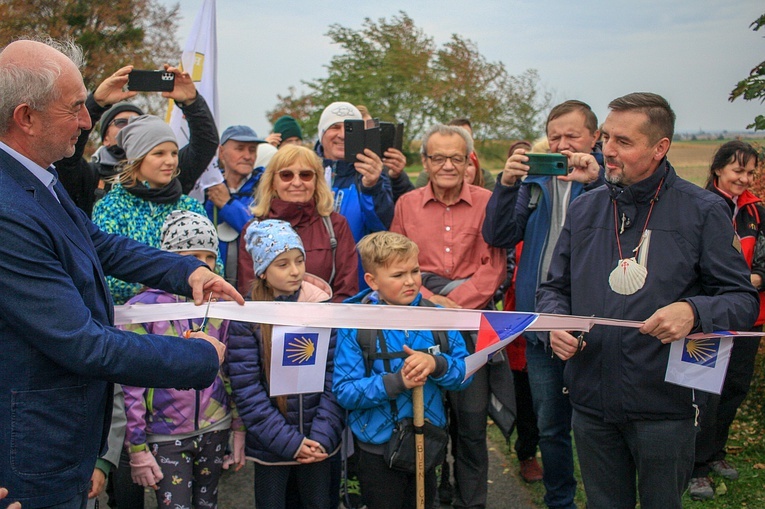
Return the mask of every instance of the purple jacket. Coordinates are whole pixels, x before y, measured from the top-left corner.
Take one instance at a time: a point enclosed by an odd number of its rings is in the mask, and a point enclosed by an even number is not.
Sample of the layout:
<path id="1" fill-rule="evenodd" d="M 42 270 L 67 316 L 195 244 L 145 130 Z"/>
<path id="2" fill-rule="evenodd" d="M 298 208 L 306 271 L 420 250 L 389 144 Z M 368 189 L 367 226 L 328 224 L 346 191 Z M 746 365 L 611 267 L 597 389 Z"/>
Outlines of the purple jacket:
<path id="1" fill-rule="evenodd" d="M 233 403 L 226 389 L 226 384 L 220 372 L 211 386 L 202 390 L 190 390 L 164 389 L 123 386 L 127 419 L 126 441 L 132 445 L 139 445 L 147 442 L 147 435 L 173 435 L 190 433 L 207 428 L 228 417 L 234 411 L 234 418 L 231 429 L 241 429 L 241 422 L 236 415 Z M 138 333 L 149 333 L 181 337 L 185 331 L 200 323 L 201 319 L 195 320 L 180 320 L 127 325 L 120 327 Z M 185 298 L 157 290 L 149 289 L 128 300 L 128 304 L 149 304 L 186 302 Z M 211 318 L 208 322 L 206 333 L 226 344 L 229 321 Z"/>
<path id="2" fill-rule="evenodd" d="M 231 322 L 227 355 L 227 367 L 236 404 L 247 431 L 246 442 L 246 456 L 262 464 L 298 464 L 293 460 L 305 438 L 318 441 L 331 456 L 338 449 L 344 424 L 344 412 L 332 392 L 333 362 L 336 337 L 336 331 L 332 331 L 328 355 L 323 393 L 302 394 L 302 401 L 297 395 L 287 396 L 287 414 L 283 415 L 268 394 L 268 387 L 263 369 L 260 324 Z M 283 300 L 304 301 L 308 294 L 322 295 L 314 285 L 304 280 L 302 290 Z M 307 279 L 323 284 L 325 291 L 329 289 L 327 284 L 307 274 Z M 329 299 L 330 294 L 324 294 L 327 299 L 307 298 L 313 302 Z"/>

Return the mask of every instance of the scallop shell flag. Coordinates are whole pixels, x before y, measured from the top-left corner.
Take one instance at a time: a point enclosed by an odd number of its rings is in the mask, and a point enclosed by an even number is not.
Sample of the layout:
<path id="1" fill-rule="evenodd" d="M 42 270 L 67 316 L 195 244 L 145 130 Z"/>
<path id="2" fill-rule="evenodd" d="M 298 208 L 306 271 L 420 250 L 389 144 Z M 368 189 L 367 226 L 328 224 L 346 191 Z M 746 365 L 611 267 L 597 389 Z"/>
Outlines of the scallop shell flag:
<path id="1" fill-rule="evenodd" d="M 730 356 L 733 340 L 732 336 L 746 334 L 727 331 L 722 333 L 717 333 L 712 337 L 704 336 L 696 338 L 690 337 L 676 341 L 671 344 L 665 377 L 665 381 L 679 385 L 717 394 L 721 394 Z"/>
<path id="2" fill-rule="evenodd" d="M 476 343 L 476 352 L 465 359 L 466 367 L 465 380 L 487 363 L 494 353 L 510 344 L 513 340 L 535 322 L 539 315 L 533 313 L 488 311 L 481 314 L 480 323 Z"/>
<path id="3" fill-rule="evenodd" d="M 285 395 L 323 392 L 326 373 L 326 365 L 332 329 L 325 328 L 291 327 L 274 325 L 272 333 L 271 372 L 269 387 L 270 397 Z"/>

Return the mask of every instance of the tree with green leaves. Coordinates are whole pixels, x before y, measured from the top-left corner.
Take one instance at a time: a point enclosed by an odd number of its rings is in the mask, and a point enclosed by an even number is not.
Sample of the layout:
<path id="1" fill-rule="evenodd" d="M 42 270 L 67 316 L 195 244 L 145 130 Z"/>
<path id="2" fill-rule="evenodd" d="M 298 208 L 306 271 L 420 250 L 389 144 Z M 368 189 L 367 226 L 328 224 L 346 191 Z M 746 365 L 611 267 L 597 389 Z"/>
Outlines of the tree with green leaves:
<path id="1" fill-rule="evenodd" d="M 181 51 L 175 40 L 178 25 L 179 5 L 168 7 L 155 0 L 4 0 L 0 4 L 0 41 L 9 42 L 20 37 L 39 36 L 49 36 L 55 38 L 70 38 L 83 48 L 86 59 L 86 67 L 82 72 L 86 87 L 92 91 L 107 77 L 124 65 L 132 64 L 139 69 L 160 69 L 163 63 L 177 64 Z M 150 111 L 156 112 L 165 106 L 167 101 L 147 95 L 153 99 L 146 104 Z"/>
<path id="2" fill-rule="evenodd" d="M 765 60 L 752 69 L 748 77 L 738 83 L 731 93 L 729 99 L 731 102 L 740 97 L 747 101 L 759 99 L 761 103 L 765 102 Z M 753 123 L 748 125 L 747 128 L 753 128 L 756 130 L 765 130 L 765 115 L 757 115 Z M 765 13 L 749 26 L 756 32 L 765 25 Z"/>
<path id="3" fill-rule="evenodd" d="M 343 50 L 327 64 L 327 77 L 302 82 L 310 91 L 299 95 L 293 87 L 287 95 L 278 97 L 278 104 L 267 116 L 272 121 L 284 114 L 290 114 L 299 120 L 307 136 L 315 135 L 321 110 L 333 101 L 342 100 L 366 106 L 373 116 L 385 121 L 405 122 L 406 144 L 435 122 L 446 122 L 455 117 L 467 117 L 471 119 L 477 137 L 503 139 L 522 137 L 532 139 L 542 132 L 542 116 L 551 103 L 550 95 L 540 90 L 538 73 L 534 70 L 528 70 L 520 76 L 511 76 L 502 62 L 489 62 L 478 50 L 476 44 L 455 34 L 440 48 L 404 11 L 391 18 L 374 20 L 366 18 L 359 29 L 333 24 L 326 35 Z"/>

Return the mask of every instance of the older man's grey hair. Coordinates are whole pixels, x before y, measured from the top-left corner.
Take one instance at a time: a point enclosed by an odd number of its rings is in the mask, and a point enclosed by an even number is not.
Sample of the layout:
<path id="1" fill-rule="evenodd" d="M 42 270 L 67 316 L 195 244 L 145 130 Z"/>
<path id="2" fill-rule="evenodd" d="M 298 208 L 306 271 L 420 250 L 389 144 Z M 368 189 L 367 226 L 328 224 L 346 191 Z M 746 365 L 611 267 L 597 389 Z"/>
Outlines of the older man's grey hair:
<path id="1" fill-rule="evenodd" d="M 421 155 L 427 155 L 427 145 L 431 136 L 434 134 L 438 134 L 445 136 L 458 135 L 464 140 L 467 148 L 467 153 L 464 155 L 468 155 L 473 152 L 474 148 L 473 141 L 468 131 L 461 127 L 440 124 L 436 124 L 427 131 L 423 137 L 422 141 L 421 150 Z"/>
<path id="2" fill-rule="evenodd" d="M 25 104 L 38 111 L 42 111 L 50 104 L 60 98 L 60 92 L 55 85 L 63 70 L 59 62 L 49 58 L 32 62 L 0 64 L 0 137 L 8 132 L 12 121 L 13 113 L 17 106 Z M 72 61 L 78 69 L 83 68 L 85 60 L 82 49 L 71 40 L 55 40 L 51 38 L 42 38 L 30 37 L 17 40 L 26 40 L 39 42 L 59 51 Z"/>

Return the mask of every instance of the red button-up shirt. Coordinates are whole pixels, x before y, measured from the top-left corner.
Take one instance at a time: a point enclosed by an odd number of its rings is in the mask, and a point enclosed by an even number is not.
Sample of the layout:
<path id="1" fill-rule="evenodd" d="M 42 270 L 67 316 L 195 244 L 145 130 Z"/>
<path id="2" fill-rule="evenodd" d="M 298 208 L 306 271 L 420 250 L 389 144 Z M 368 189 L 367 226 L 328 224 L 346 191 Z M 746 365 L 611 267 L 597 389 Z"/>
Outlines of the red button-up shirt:
<path id="1" fill-rule="evenodd" d="M 506 253 L 504 249 L 490 247 L 483 239 L 482 228 L 487 204 L 491 196 L 491 191 L 472 185 L 463 185 L 457 203 L 448 206 L 437 200 L 430 183 L 400 197 L 396 204 L 394 217 L 390 230 L 404 235 L 416 243 L 420 249 L 419 258 L 420 267 L 423 272 L 431 272 L 451 280 L 468 279 L 446 296 L 464 308 L 481 309 L 486 305 L 506 276 Z M 423 287 L 421 291 L 424 297 L 431 297 L 433 293 Z"/>

